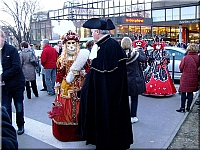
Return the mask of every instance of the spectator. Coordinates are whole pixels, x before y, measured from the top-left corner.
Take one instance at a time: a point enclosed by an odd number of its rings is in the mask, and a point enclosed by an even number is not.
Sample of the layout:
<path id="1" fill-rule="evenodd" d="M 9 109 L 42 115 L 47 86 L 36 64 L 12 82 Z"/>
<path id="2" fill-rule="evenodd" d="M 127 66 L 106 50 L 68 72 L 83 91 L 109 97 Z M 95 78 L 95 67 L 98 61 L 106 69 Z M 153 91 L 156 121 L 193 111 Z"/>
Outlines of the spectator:
<path id="1" fill-rule="evenodd" d="M 12 149 L 13 150 L 18 150 L 18 144 L 16 132 L 15 128 L 12 125 L 12 123 L 7 111 L 5 107 L 2 106 L 1 109 L 1 117 L 2 121 L 1 128 L 1 134 L 2 138 L 1 145 L 2 143 L 1 148 L 4 150 Z"/>
<path id="2" fill-rule="evenodd" d="M 4 86 L 3 84 L 2 88 L 1 96 L 2 100 L 2 106 L 6 107 L 8 113 L 12 122 L 12 100 L 14 101 L 14 105 L 16 110 L 16 121 L 18 128 L 18 132 L 17 130 L 18 135 L 20 135 L 24 133 L 24 122 L 25 124 L 24 117 L 24 106 L 23 102 L 24 98 L 25 80 L 25 78 L 21 67 L 20 58 L 18 52 L 18 50 L 14 47 L 5 42 L 5 34 L 1 29 L 0 32 L 0 37 L 1 35 L 0 42 L 0 46 L 2 54 L 1 55 L 2 64 L 3 72 L 1 75 L 1 82 L 4 82 Z"/>
<path id="3" fill-rule="evenodd" d="M 186 111 L 190 111 L 191 104 L 193 99 L 193 92 L 197 91 L 198 89 L 198 67 L 200 66 L 199 61 L 198 50 L 198 46 L 195 44 L 190 44 L 187 48 L 188 54 L 182 58 L 179 68 L 182 73 L 180 80 L 180 83 L 179 92 L 181 92 L 181 105 L 180 109 L 176 110 L 178 112 L 185 112 L 185 107 L 186 99 L 188 99 L 187 102 Z"/>
<path id="4" fill-rule="evenodd" d="M 86 42 L 86 46 L 87 48 L 91 53 L 91 50 L 94 44 L 94 41 L 92 40 L 90 40 Z"/>
<path id="5" fill-rule="evenodd" d="M 41 56 L 41 63 L 44 68 L 45 74 L 45 81 L 47 88 L 47 90 L 48 94 L 52 96 L 55 95 L 54 84 L 55 86 L 56 74 L 56 63 L 58 56 L 57 52 L 54 48 L 50 46 L 49 41 L 48 39 L 44 39 L 44 41 L 43 39 L 41 43 L 43 50 Z"/>
<path id="6" fill-rule="evenodd" d="M 39 90 L 42 91 L 47 91 L 47 87 L 45 81 L 45 73 L 44 68 L 41 64 L 41 68 L 42 80 L 43 89 Z"/>
<path id="7" fill-rule="evenodd" d="M 34 45 L 32 44 L 30 44 L 30 48 L 34 53 L 35 48 L 34 50 Z"/>
<path id="8" fill-rule="evenodd" d="M 56 43 L 58 44 L 53 47 L 56 49 L 56 50 L 58 54 L 58 56 L 60 56 L 62 52 L 62 43 L 63 42 L 59 41 Z"/>
<path id="9" fill-rule="evenodd" d="M 20 54 L 20 58 L 22 67 L 22 70 L 24 74 L 26 81 L 26 88 L 27 98 L 30 99 L 31 99 L 31 92 L 30 85 L 31 83 L 31 87 L 33 92 L 36 97 L 40 96 L 38 94 L 36 79 L 36 75 L 35 66 L 34 67 L 30 61 L 29 61 L 31 56 L 35 57 L 35 61 L 36 59 L 35 53 L 33 53 L 33 51 L 29 48 L 28 47 L 28 43 L 24 41 L 20 44 L 22 50 Z"/>
<path id="10" fill-rule="evenodd" d="M 146 62 L 146 56 L 144 52 L 143 48 L 139 48 L 133 49 L 132 46 L 132 40 L 128 37 L 124 37 L 121 42 L 121 45 L 122 47 L 125 51 L 128 58 L 126 63 L 128 80 L 128 93 L 131 98 L 131 122 L 134 123 L 138 121 L 137 115 L 138 99 L 138 95 L 140 95 L 146 91 L 145 83 L 144 81 L 143 72 L 141 67 L 140 62 Z"/>
<path id="11" fill-rule="evenodd" d="M 96 149 L 128 149 L 133 142 L 133 137 L 131 124 L 129 104 L 128 93 L 127 79 L 126 66 L 126 61 L 127 57 L 124 51 L 116 40 L 110 37 L 109 30 L 113 30 L 115 27 L 111 20 L 109 18 L 107 21 L 97 18 L 93 18 L 86 21 L 83 25 L 83 27 L 91 29 L 95 44 L 92 49 L 89 57 L 92 61 L 91 68 L 84 82 L 81 92 L 81 96 L 79 114 L 78 126 L 79 128 L 78 133 L 85 141 L 86 139 L 86 144 L 92 144 L 96 145 Z"/>

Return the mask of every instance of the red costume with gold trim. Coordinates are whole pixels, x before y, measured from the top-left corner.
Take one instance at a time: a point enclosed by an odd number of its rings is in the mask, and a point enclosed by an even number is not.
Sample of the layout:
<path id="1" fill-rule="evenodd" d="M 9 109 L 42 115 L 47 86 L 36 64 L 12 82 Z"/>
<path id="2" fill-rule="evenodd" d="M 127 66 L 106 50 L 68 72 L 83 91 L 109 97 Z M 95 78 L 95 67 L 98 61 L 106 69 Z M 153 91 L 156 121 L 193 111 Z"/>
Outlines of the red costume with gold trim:
<path id="1" fill-rule="evenodd" d="M 71 31 L 69 31 L 62 38 L 64 46 L 64 49 L 61 55 L 57 61 L 57 67 L 56 84 L 55 88 L 57 91 L 57 96 L 53 104 L 53 108 L 51 112 L 49 112 L 49 117 L 52 118 L 52 122 L 53 134 L 58 140 L 63 141 L 73 141 L 82 140 L 78 135 L 77 137 L 78 117 L 79 107 L 80 101 L 79 92 L 81 89 L 84 81 L 85 69 L 87 70 L 87 66 L 84 70 L 84 66 L 88 59 L 90 51 L 86 49 L 79 50 L 79 39 L 78 35 Z"/>

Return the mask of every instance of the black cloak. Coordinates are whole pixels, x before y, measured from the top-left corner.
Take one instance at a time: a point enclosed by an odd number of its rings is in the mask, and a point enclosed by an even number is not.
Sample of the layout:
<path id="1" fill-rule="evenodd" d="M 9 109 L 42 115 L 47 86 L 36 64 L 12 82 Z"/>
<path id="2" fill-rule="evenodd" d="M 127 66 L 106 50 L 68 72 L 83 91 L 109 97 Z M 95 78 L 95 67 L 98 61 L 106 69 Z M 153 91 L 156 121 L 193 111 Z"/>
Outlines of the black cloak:
<path id="1" fill-rule="evenodd" d="M 127 83 L 126 62 L 127 58 L 125 53 L 117 41 L 111 38 L 109 34 L 96 43 L 100 49 L 99 49 L 97 54 L 97 58 L 92 60 L 91 69 L 88 74 L 81 91 L 81 96 L 79 114 L 78 133 L 85 141 L 86 139 L 86 144 L 95 144 L 97 149 L 128 149 L 133 142 L 133 138 L 129 105 L 128 92 Z"/>

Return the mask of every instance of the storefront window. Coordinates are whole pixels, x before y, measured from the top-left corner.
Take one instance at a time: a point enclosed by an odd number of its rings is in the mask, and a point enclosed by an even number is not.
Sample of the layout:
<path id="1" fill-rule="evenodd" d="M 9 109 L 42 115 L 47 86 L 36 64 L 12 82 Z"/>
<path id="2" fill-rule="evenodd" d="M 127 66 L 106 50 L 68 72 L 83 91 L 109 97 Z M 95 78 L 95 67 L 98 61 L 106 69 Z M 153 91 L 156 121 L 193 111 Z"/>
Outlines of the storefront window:
<path id="1" fill-rule="evenodd" d="M 144 39 L 150 39 L 151 37 L 151 26 L 141 26 L 141 34 L 142 34 Z"/>
<path id="2" fill-rule="evenodd" d="M 113 1 L 111 1 L 113 0 L 109 1 L 109 7 L 113 7 Z"/>
<path id="3" fill-rule="evenodd" d="M 119 4 L 120 0 L 115 0 L 111 2 L 115 3 L 113 4 L 114 8 L 116 6 L 121 6 L 119 5 L 120 3 Z"/>
<path id="4" fill-rule="evenodd" d="M 179 37 L 179 27 L 171 27 L 171 39 L 177 40 Z"/>
<path id="5" fill-rule="evenodd" d="M 171 21 L 172 19 L 172 9 L 166 9 L 166 21 Z"/>
<path id="6" fill-rule="evenodd" d="M 151 11 L 145 11 L 145 18 L 151 18 Z"/>
<path id="7" fill-rule="evenodd" d="M 166 38 L 170 38 L 170 27 L 166 27 L 165 29 L 166 31 L 165 36 Z"/>
<path id="8" fill-rule="evenodd" d="M 132 11 L 137 11 L 137 5 L 132 5 Z"/>
<path id="9" fill-rule="evenodd" d="M 137 4 L 137 0 L 132 0 L 132 4 Z"/>
<path id="10" fill-rule="evenodd" d="M 145 0 L 145 3 L 151 2 L 153 0 Z"/>
<path id="11" fill-rule="evenodd" d="M 179 8 L 174 8 L 172 13 L 173 17 L 173 20 L 179 20 L 180 18 Z"/>
<path id="12" fill-rule="evenodd" d="M 126 13 L 127 18 L 128 17 L 132 17 L 132 13 Z"/>
<path id="13" fill-rule="evenodd" d="M 144 10 L 144 4 L 138 4 L 137 9 L 138 11 L 143 10 Z"/>
<path id="14" fill-rule="evenodd" d="M 154 22 L 163 21 L 165 21 L 165 10 L 153 10 L 152 13 L 153 16 L 152 17 Z"/>
<path id="15" fill-rule="evenodd" d="M 120 7 L 114 7 L 116 8 L 112 8 L 114 9 L 113 11 L 116 15 L 116 13 L 120 13 Z"/>
<path id="16" fill-rule="evenodd" d="M 125 6 L 121 6 L 120 9 L 120 13 L 124 13 L 125 11 Z"/>
<path id="17" fill-rule="evenodd" d="M 143 0 L 137 0 L 139 4 L 140 3 L 143 3 L 145 1 Z"/>
<path id="18" fill-rule="evenodd" d="M 145 3 L 145 10 L 151 10 L 151 3 Z"/>
<path id="19" fill-rule="evenodd" d="M 126 6 L 126 12 L 131 12 L 131 5 L 127 5 L 129 6 Z"/>
<path id="20" fill-rule="evenodd" d="M 181 10 L 181 17 L 182 21 L 184 19 L 195 19 L 195 9 L 196 11 L 195 7 L 197 6 L 193 6 L 191 7 L 182 7 Z"/>

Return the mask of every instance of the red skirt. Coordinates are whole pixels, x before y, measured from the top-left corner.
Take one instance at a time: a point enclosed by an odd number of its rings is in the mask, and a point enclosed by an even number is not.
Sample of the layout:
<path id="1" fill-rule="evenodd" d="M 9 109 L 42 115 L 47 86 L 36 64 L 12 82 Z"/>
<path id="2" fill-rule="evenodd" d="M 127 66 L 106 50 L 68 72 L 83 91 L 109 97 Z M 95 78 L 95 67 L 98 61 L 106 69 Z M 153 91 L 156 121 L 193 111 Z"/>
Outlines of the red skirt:
<path id="1" fill-rule="evenodd" d="M 73 141 L 82 141 L 82 138 L 81 137 L 77 135 L 78 125 L 62 125 L 56 124 L 52 119 L 52 130 L 54 137 L 60 141 L 66 142 Z"/>
<path id="2" fill-rule="evenodd" d="M 158 80 L 154 80 L 156 79 L 152 76 L 149 82 L 147 83 L 146 84 L 146 92 L 142 94 L 146 95 L 161 96 L 170 96 L 176 93 L 176 89 L 174 85 L 170 76 L 171 75 L 168 75 L 168 79 L 164 81 Z"/>

